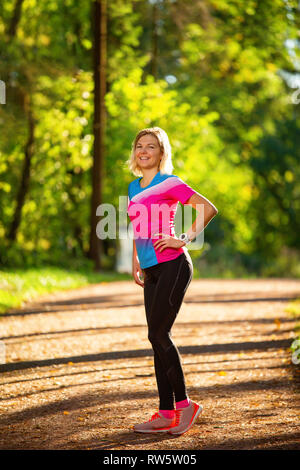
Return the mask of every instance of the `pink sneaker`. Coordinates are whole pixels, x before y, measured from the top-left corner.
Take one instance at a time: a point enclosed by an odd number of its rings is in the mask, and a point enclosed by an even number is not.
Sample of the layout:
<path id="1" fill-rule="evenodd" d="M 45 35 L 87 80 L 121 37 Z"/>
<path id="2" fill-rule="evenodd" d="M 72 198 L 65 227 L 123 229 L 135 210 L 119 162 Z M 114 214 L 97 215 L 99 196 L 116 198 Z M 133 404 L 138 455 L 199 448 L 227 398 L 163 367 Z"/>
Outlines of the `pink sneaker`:
<path id="1" fill-rule="evenodd" d="M 135 432 L 149 433 L 164 432 L 168 432 L 171 427 L 175 425 L 176 421 L 176 415 L 172 418 L 170 419 L 166 418 L 161 414 L 158 412 L 151 417 L 149 421 L 139 424 L 135 425 L 133 428 Z"/>
<path id="2" fill-rule="evenodd" d="M 190 400 L 190 404 L 189 406 L 175 411 L 176 415 L 176 422 L 174 426 L 168 431 L 171 434 L 179 435 L 184 433 L 189 430 L 196 420 L 204 408 L 200 405 Z"/>

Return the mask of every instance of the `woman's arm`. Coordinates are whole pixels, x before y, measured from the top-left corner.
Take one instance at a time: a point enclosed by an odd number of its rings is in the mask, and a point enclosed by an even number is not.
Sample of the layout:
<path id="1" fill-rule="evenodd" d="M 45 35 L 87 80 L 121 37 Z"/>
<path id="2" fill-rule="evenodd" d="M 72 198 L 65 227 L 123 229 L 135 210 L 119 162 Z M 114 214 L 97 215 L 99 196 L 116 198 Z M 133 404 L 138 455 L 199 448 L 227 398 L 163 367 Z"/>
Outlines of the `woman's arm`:
<path id="1" fill-rule="evenodd" d="M 194 193 L 185 203 L 195 208 L 199 213 L 196 218 L 191 227 L 186 232 L 190 240 L 194 240 L 204 229 L 208 224 L 213 217 L 219 212 L 214 205 L 204 197 L 198 194 Z M 159 233 L 155 235 L 164 237 L 155 242 L 153 246 L 161 252 L 166 248 L 170 247 L 177 249 L 187 244 L 178 238 L 163 234 L 164 233 Z"/>
<path id="2" fill-rule="evenodd" d="M 218 212 L 217 208 L 207 199 L 205 197 L 195 193 L 188 200 L 185 204 L 190 205 L 198 211 L 199 213 L 196 218 L 191 227 L 186 232 L 190 240 L 194 240 L 206 227 L 208 224 Z M 204 214 L 201 212 L 204 211 Z"/>
<path id="3" fill-rule="evenodd" d="M 141 281 L 140 276 L 142 276 L 143 273 L 142 272 L 138 258 L 137 253 L 135 241 L 133 238 L 133 245 L 132 264 L 132 274 L 136 283 L 141 286 L 144 287 L 144 283 L 145 282 Z"/>

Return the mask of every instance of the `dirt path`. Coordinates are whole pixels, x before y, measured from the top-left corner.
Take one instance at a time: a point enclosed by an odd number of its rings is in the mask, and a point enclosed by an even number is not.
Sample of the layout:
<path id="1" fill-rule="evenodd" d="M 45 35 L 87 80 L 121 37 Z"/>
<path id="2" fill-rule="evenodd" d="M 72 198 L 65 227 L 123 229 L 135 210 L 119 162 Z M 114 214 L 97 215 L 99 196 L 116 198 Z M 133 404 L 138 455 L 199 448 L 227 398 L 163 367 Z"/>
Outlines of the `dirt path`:
<path id="1" fill-rule="evenodd" d="M 135 423 L 147 420 L 157 409 L 158 404 L 152 354 L 145 324 L 142 288 L 131 282 L 119 282 L 97 285 L 46 297 L 20 311 L 12 312 L 0 319 L 0 336 L 6 347 L 6 364 L 0 366 L 0 449 L 120 449 L 127 450 L 190 449 L 299 449 L 299 404 L 297 394 L 298 368 L 291 363 L 291 354 L 288 349 L 294 336 L 294 322 L 284 309 L 289 300 L 300 296 L 300 280 L 192 280 L 173 331 L 173 337 L 181 352 L 190 397 L 204 405 L 204 412 L 190 431 L 182 436 L 135 434 L 130 427 Z"/>

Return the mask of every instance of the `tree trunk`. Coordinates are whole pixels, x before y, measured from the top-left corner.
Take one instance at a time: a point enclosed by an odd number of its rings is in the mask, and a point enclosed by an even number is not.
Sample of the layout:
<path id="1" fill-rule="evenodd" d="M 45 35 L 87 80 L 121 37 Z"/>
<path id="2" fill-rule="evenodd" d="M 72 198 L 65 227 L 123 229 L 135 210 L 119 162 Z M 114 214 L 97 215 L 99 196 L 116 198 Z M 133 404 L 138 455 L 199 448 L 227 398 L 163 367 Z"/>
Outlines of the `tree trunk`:
<path id="1" fill-rule="evenodd" d="M 21 13 L 22 7 L 24 0 L 16 0 L 15 5 L 13 10 L 13 14 L 10 23 L 8 24 L 6 34 L 11 38 L 15 36 L 17 27 L 21 18 Z"/>
<path id="2" fill-rule="evenodd" d="M 102 197 L 103 165 L 105 146 L 105 131 L 106 113 L 104 99 L 106 91 L 106 76 L 107 22 L 107 0 L 97 0 L 94 4 L 93 14 L 94 38 L 93 50 L 94 58 L 94 140 L 93 157 L 92 182 L 91 217 L 90 247 L 89 252 L 89 257 L 94 260 L 96 270 L 101 269 L 101 259 L 102 245 L 101 241 L 96 234 L 96 227 L 97 223 L 96 210 L 101 203 Z"/>
<path id="3" fill-rule="evenodd" d="M 158 7 L 156 3 L 155 2 L 152 8 L 152 49 L 151 58 L 152 56 L 151 63 L 151 73 L 156 79 L 158 75 L 158 30 L 157 32 L 158 24 L 158 20 L 159 16 Z"/>
<path id="4" fill-rule="evenodd" d="M 24 151 L 24 158 L 20 186 L 17 194 L 15 210 L 11 224 L 7 234 L 7 239 L 13 242 L 16 238 L 18 229 L 21 222 L 22 209 L 24 205 L 27 192 L 29 188 L 31 163 L 33 154 L 34 134 L 35 125 L 30 94 L 20 88 L 19 89 L 20 95 L 22 98 L 24 109 L 28 124 L 28 136 Z M 14 5 L 13 12 L 11 19 L 7 26 L 6 33 L 10 42 L 15 37 L 18 25 L 21 18 L 22 7 L 24 0 L 16 0 Z"/>
<path id="5" fill-rule="evenodd" d="M 25 198 L 29 188 L 30 176 L 31 162 L 33 154 L 34 135 L 35 123 L 32 108 L 31 100 L 29 95 L 25 93 L 24 98 L 24 105 L 25 111 L 28 121 L 28 137 L 27 141 L 25 145 L 23 166 L 20 186 L 18 191 L 17 198 L 16 207 L 14 215 L 7 237 L 10 241 L 14 241 L 16 239 L 17 231 L 21 222 L 21 216 L 23 205 L 24 207 Z"/>

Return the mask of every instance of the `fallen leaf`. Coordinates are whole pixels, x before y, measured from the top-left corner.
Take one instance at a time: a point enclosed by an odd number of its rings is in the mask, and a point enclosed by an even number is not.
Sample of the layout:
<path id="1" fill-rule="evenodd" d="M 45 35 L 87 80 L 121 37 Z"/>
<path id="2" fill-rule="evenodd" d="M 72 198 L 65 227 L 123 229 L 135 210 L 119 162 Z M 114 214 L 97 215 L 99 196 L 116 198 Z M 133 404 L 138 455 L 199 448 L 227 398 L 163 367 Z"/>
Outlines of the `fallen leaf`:
<path id="1" fill-rule="evenodd" d="M 219 370 L 218 375 L 222 376 L 226 376 L 227 374 L 228 373 L 224 371 L 220 371 Z"/>
<path id="2" fill-rule="evenodd" d="M 276 324 L 278 330 L 280 328 L 281 324 L 280 320 L 277 318 L 275 319 L 274 320 L 275 325 Z"/>
<path id="3" fill-rule="evenodd" d="M 65 415 L 69 415 L 69 412 L 68 411 L 64 411 L 63 414 Z"/>

